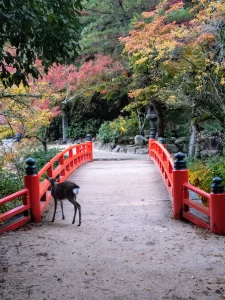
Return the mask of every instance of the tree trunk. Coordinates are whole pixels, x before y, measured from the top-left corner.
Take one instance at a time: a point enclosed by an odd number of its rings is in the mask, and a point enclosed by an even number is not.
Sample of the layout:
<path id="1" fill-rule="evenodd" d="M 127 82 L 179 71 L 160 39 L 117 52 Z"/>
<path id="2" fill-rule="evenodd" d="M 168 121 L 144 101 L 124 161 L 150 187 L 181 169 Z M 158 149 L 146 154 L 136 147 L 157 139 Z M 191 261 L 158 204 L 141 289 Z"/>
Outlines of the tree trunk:
<path id="1" fill-rule="evenodd" d="M 154 108 L 155 111 L 157 115 L 157 133 L 158 137 L 164 137 L 165 127 L 164 117 L 163 110 L 163 105 L 159 102 L 156 100 L 152 100 L 151 98 L 151 103 Z"/>
<path id="2" fill-rule="evenodd" d="M 204 114 L 198 117 L 194 117 L 191 122 L 191 133 L 189 143 L 188 156 L 193 157 L 199 158 L 200 156 L 200 151 L 198 141 L 198 135 L 201 130 L 201 125 L 200 127 L 201 122 L 212 119 L 212 117 L 210 114 L 206 113 L 204 113 Z"/>
<path id="3" fill-rule="evenodd" d="M 44 141 L 42 141 L 43 150 L 46 152 L 47 152 L 47 144 L 46 140 Z"/>
<path id="4" fill-rule="evenodd" d="M 195 120 L 192 120 L 191 123 L 191 133 L 189 143 L 188 156 L 190 157 L 194 157 L 195 153 L 195 148 L 197 133 L 198 133 L 197 128 L 195 122 Z"/>
<path id="5" fill-rule="evenodd" d="M 66 142 L 67 138 L 66 137 L 66 131 L 68 127 L 68 117 L 66 113 L 64 111 L 62 114 L 62 128 L 63 138 L 63 142 Z"/>

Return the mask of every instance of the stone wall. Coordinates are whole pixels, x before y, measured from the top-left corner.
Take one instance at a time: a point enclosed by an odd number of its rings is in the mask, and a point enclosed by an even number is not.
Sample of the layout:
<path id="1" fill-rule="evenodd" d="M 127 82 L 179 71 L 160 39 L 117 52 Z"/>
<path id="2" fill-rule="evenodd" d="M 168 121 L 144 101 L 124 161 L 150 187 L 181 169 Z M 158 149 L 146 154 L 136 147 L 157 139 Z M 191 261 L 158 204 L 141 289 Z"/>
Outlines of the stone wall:
<path id="1" fill-rule="evenodd" d="M 94 142 L 94 147 L 98 149 L 110 151 L 115 152 L 125 153 L 136 154 L 147 154 L 148 152 L 148 145 L 121 145 L 113 143 L 105 143 L 97 141 Z"/>

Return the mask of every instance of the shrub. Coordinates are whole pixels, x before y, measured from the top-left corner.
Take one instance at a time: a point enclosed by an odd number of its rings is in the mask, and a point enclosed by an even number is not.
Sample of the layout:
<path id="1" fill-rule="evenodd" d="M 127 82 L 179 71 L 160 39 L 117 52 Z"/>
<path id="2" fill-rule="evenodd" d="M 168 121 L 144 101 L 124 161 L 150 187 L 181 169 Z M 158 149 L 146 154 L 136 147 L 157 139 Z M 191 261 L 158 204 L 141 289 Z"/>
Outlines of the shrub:
<path id="1" fill-rule="evenodd" d="M 138 124 L 136 118 L 121 117 L 120 115 L 120 117 L 114 120 L 115 121 L 110 121 L 104 122 L 101 126 L 99 130 L 98 137 L 99 140 L 105 142 L 111 142 L 119 140 L 123 142 L 127 141 L 128 138 L 137 134 L 139 130 L 138 129 Z"/>
<path id="2" fill-rule="evenodd" d="M 193 15 L 189 13 L 189 8 L 182 8 L 184 9 L 180 9 L 176 11 L 170 13 L 168 17 L 167 21 L 170 22 L 176 21 L 177 24 L 190 21 L 193 17 Z"/>
<path id="3" fill-rule="evenodd" d="M 92 134 L 90 135 L 95 136 L 98 128 L 99 128 L 100 124 L 100 120 L 96 119 L 89 119 L 88 121 L 84 119 L 80 121 L 79 117 L 77 120 L 72 122 L 71 124 L 67 129 L 66 134 L 67 138 L 76 139 L 83 138 L 88 134 Z"/>
<path id="4" fill-rule="evenodd" d="M 197 187 L 205 191 L 206 192 L 210 193 L 213 178 L 218 176 L 222 178 L 225 183 L 225 156 L 221 157 L 215 156 L 215 157 L 205 160 L 198 160 L 190 161 L 188 162 L 189 176 L 189 180 L 192 185 Z M 202 197 L 201 198 L 204 205 L 208 206 L 208 200 Z"/>
<path id="5" fill-rule="evenodd" d="M 25 152 L 25 147 L 24 150 L 21 146 L 21 150 L 15 153 L 5 153 L 5 155 L 0 157 L 0 199 L 5 197 L 23 188 L 23 181 L 25 162 L 28 157 L 33 157 L 36 161 L 37 169 L 39 170 L 51 160 L 60 150 L 56 148 L 50 149 L 46 152 L 41 149 L 32 150 Z M 21 199 L 16 199 L 18 200 L 11 201 L 5 204 L 0 206 L 0 213 L 4 212 L 17 206 L 21 203 Z"/>

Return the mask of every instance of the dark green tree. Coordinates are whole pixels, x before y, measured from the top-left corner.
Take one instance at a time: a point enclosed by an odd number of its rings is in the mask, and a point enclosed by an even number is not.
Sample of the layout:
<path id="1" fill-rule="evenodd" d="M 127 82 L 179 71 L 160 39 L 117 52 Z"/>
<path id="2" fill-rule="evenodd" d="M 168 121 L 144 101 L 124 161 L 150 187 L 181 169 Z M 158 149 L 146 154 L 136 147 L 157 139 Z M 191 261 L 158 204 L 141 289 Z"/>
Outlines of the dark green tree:
<path id="1" fill-rule="evenodd" d="M 77 57 L 78 43 L 80 35 L 80 24 L 79 17 L 82 6 L 82 0 L 4 0 L 0 2 L 0 62 L 1 80 L 6 88 L 14 84 L 18 85 L 22 82 L 25 86 L 27 83 L 27 79 L 30 74 L 37 79 L 40 75 L 35 65 L 35 60 L 40 59 L 46 73 L 53 63 L 66 63 L 73 60 Z"/>
<path id="2" fill-rule="evenodd" d="M 103 53 L 114 57 L 120 60 L 120 55 L 124 47 L 119 42 L 118 38 L 127 35 L 131 24 L 140 18 L 140 14 L 144 11 L 148 11 L 155 7 L 158 4 L 159 0 L 94 0 L 90 0 L 88 1 L 84 1 L 84 13 L 81 20 L 84 28 L 81 41 L 82 55 L 88 57 L 92 57 L 97 53 Z"/>

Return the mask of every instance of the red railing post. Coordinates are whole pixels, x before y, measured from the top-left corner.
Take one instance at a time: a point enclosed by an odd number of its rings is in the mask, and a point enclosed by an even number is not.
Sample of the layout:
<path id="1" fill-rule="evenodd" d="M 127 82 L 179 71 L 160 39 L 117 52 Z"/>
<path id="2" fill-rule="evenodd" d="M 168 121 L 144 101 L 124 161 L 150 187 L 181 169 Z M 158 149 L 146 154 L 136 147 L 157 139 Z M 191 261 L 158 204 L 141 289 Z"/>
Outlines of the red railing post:
<path id="1" fill-rule="evenodd" d="M 219 177 L 213 178 L 212 191 L 210 194 L 210 202 L 209 206 L 210 212 L 210 229 L 212 233 L 218 234 L 225 235 L 225 195 L 222 183 L 222 179 Z"/>
<path id="2" fill-rule="evenodd" d="M 89 134 L 87 134 L 86 139 L 87 151 L 91 153 L 88 155 L 90 161 L 93 161 L 93 149 L 92 136 Z"/>
<path id="3" fill-rule="evenodd" d="M 64 154 L 62 151 L 62 155 L 59 159 L 60 166 L 62 167 L 62 171 L 60 173 L 61 176 L 65 176 L 66 172 L 65 167 L 64 163 L 65 164 Z"/>
<path id="4" fill-rule="evenodd" d="M 174 167 L 172 175 L 172 186 L 173 190 L 172 195 L 173 217 L 176 219 L 180 218 L 181 216 L 183 204 L 183 197 L 184 189 L 183 185 L 184 183 L 188 183 L 188 171 L 186 166 L 186 162 L 184 159 L 185 155 L 183 153 L 179 152 L 175 155 L 176 160 L 174 162 Z"/>
<path id="5" fill-rule="evenodd" d="M 41 221 L 41 216 L 40 195 L 40 187 L 39 176 L 37 171 L 36 162 L 33 158 L 28 158 L 26 161 L 25 173 L 24 180 L 24 187 L 28 189 L 29 190 L 30 198 L 30 203 L 32 220 L 36 223 Z"/>
<path id="6" fill-rule="evenodd" d="M 153 143 L 155 142 L 155 139 L 154 138 L 151 138 L 150 137 L 148 146 L 149 158 L 153 157 L 151 156 L 152 152 L 151 153 L 152 149 L 153 151 L 154 145 Z"/>

